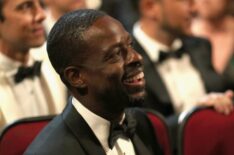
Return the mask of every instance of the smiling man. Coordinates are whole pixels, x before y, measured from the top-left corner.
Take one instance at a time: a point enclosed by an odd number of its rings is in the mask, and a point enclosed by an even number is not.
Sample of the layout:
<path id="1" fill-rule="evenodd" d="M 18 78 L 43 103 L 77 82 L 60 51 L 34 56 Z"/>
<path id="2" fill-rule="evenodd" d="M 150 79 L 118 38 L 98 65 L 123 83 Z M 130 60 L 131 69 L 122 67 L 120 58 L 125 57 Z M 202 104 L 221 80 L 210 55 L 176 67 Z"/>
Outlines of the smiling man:
<path id="1" fill-rule="evenodd" d="M 79 10 L 65 15 L 55 24 L 48 38 L 48 43 L 47 47 L 50 60 L 53 66 L 60 76 L 63 81 L 71 91 L 72 95 L 66 108 L 63 113 L 55 118 L 39 135 L 29 147 L 25 155 L 38 154 L 49 155 L 53 154 L 60 155 L 64 154 L 69 155 L 77 154 L 82 155 L 124 155 L 156 155 L 163 154 L 154 135 L 153 130 L 145 113 L 138 109 L 129 107 L 140 105 L 144 98 L 145 90 L 144 91 L 145 83 L 142 65 L 142 58 L 131 46 L 131 39 L 129 35 L 118 21 L 111 17 L 101 12 L 93 10 Z M 123 135 L 116 135 L 115 130 L 119 133 Z"/>

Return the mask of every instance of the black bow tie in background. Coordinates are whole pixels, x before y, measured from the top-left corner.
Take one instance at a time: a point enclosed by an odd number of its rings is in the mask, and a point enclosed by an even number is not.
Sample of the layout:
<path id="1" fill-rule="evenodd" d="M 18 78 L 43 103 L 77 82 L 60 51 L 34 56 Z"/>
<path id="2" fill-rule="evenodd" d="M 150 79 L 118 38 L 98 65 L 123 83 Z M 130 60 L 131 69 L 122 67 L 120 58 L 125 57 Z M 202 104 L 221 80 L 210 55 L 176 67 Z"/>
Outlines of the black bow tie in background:
<path id="1" fill-rule="evenodd" d="M 182 46 L 181 48 L 177 49 L 179 50 L 173 51 L 164 52 L 166 51 L 160 51 L 159 56 L 158 63 L 161 63 L 169 58 L 173 58 L 180 59 L 185 52 L 185 50 Z"/>
<path id="2" fill-rule="evenodd" d="M 116 142 L 118 138 L 124 138 L 129 139 L 127 138 L 132 138 L 132 137 L 134 134 L 135 133 L 136 121 L 135 119 L 131 119 L 129 118 L 124 120 L 123 124 L 120 125 L 119 122 L 112 122 L 110 127 L 110 131 L 108 141 L 109 148 L 112 149 Z"/>
<path id="3" fill-rule="evenodd" d="M 33 78 L 35 76 L 39 76 L 40 74 L 41 65 L 41 61 L 34 61 L 36 62 L 32 65 L 34 66 L 26 67 L 22 66 L 18 68 L 18 72 L 15 75 L 14 79 L 16 83 L 20 83 L 22 81 L 26 78 Z"/>

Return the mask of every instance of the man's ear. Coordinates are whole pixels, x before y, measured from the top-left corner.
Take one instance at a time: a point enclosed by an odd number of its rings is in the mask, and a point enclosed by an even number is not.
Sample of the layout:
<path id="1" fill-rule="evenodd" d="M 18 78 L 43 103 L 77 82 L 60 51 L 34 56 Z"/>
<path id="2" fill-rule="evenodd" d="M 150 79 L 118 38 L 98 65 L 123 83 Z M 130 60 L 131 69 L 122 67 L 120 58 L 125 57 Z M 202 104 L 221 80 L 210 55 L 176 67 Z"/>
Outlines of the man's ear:
<path id="1" fill-rule="evenodd" d="M 67 67 L 64 71 L 64 77 L 67 81 L 72 87 L 81 88 L 85 88 L 87 86 L 83 77 L 80 71 L 80 69 L 74 66 L 71 66 Z"/>

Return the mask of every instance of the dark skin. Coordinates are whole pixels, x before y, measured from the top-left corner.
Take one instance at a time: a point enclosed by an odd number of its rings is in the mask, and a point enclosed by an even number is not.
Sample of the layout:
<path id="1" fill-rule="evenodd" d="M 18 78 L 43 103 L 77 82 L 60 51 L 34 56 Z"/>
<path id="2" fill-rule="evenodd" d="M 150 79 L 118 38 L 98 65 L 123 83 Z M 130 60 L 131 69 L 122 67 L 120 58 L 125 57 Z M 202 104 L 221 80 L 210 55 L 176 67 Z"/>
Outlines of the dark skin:
<path id="1" fill-rule="evenodd" d="M 71 90 L 74 96 L 87 108 L 96 114 L 110 121 L 121 120 L 125 108 L 133 106 L 141 102 L 145 94 L 144 88 L 145 84 L 142 65 L 142 58 L 131 46 L 132 41 L 130 36 L 118 21 L 108 16 L 104 16 L 97 20 L 84 34 L 85 40 L 88 44 L 85 50 L 87 57 L 83 64 L 79 64 L 79 61 L 74 61 L 73 65 L 66 68 L 64 72 L 65 77 L 72 87 Z M 86 91 L 80 91 L 81 89 Z"/>

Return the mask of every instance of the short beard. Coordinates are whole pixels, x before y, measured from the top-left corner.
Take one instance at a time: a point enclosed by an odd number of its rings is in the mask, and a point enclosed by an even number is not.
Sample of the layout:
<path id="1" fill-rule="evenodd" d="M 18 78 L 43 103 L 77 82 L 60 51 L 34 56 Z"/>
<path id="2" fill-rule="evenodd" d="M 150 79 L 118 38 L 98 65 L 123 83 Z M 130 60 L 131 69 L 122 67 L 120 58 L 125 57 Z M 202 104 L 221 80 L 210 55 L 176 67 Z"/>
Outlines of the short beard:
<path id="1" fill-rule="evenodd" d="M 129 101 L 128 108 L 131 107 L 143 107 L 143 104 L 145 100 L 145 97 L 139 97 L 137 98 L 129 97 Z"/>
<path id="2" fill-rule="evenodd" d="M 136 107 L 143 107 L 144 97 L 133 97 L 129 95 L 128 94 L 126 91 L 120 91 L 123 89 L 116 89 L 116 90 L 104 92 L 100 94 L 98 94 L 98 100 L 103 104 L 102 106 L 107 110 L 114 113 L 117 112 L 123 111 L 125 108 Z"/>

